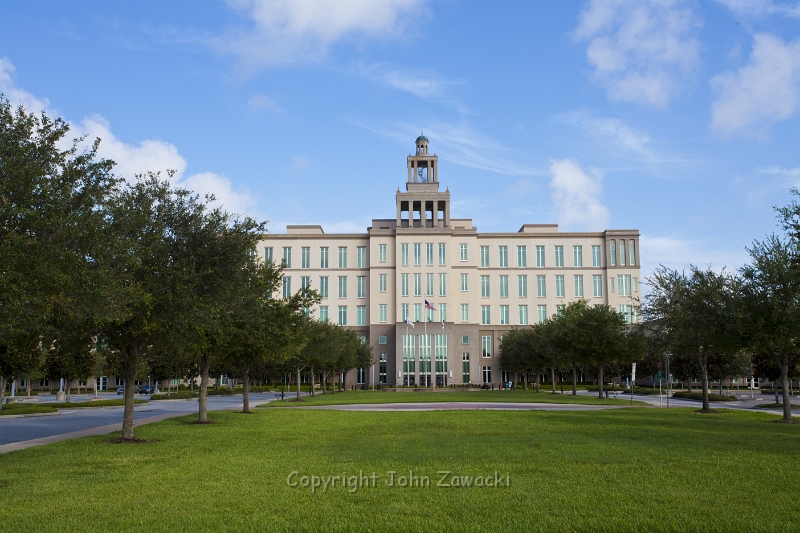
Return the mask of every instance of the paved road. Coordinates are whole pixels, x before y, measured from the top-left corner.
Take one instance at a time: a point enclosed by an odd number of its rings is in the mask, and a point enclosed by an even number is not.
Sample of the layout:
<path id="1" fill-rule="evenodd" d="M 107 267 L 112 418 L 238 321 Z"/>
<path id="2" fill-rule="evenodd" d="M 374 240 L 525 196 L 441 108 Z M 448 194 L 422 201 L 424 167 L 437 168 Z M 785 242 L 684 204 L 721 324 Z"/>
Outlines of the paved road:
<path id="1" fill-rule="evenodd" d="M 107 408 L 67 409 L 52 415 L 20 417 L 10 416 L 0 416 L 0 445 L 14 443 L 118 424 L 122 423 L 123 411 L 121 407 Z M 134 408 L 134 421 L 164 415 L 186 415 L 198 412 L 197 400 L 154 401 Z M 208 400 L 208 410 L 220 410 L 234 408 L 242 405 L 242 396 L 211 396 Z M 252 403 L 262 403 L 275 398 L 274 393 L 252 393 L 250 397 Z"/>
<path id="2" fill-rule="evenodd" d="M 428 403 L 403 403 L 369 404 L 327 405 L 315 406 L 300 406 L 295 408 L 304 409 L 317 409 L 351 411 L 420 411 L 443 410 L 571 410 L 594 410 L 614 408 L 625 408 L 625 405 L 598 405 L 566 404 L 515 402 L 432 402 Z"/>

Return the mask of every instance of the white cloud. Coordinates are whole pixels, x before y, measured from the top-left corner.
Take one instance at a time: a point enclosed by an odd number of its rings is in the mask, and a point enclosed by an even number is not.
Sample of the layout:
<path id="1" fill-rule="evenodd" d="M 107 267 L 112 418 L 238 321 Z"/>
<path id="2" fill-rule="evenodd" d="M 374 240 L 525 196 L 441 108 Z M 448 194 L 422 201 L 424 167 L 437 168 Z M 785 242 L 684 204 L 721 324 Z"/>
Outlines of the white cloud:
<path id="1" fill-rule="evenodd" d="M 776 36 L 769 34 L 756 34 L 749 63 L 735 72 L 724 73 L 713 78 L 710 83 L 719 91 L 719 98 L 711 105 L 712 116 L 711 127 L 724 135 L 743 134 L 763 136 L 768 128 L 776 123 L 790 118 L 800 105 L 800 39 L 786 43 Z"/>
<path id="2" fill-rule="evenodd" d="M 286 115 L 286 110 L 281 107 L 275 100 L 263 94 L 260 93 L 253 96 L 248 100 L 248 104 L 253 108 L 262 111 L 267 111 L 276 113 L 282 115 Z"/>
<path id="3" fill-rule="evenodd" d="M 594 70 L 592 78 L 605 87 L 609 98 L 614 101 L 625 101 L 664 108 L 673 96 L 679 92 L 681 82 L 699 63 L 699 44 L 695 34 L 700 22 L 685 0 L 590 0 L 582 12 L 574 37 L 581 41 L 589 41 L 587 57 Z"/>
<path id="4" fill-rule="evenodd" d="M 734 271 L 744 265 L 748 258 L 743 246 L 739 252 L 716 249 L 712 240 L 687 240 L 669 236 L 662 236 L 647 234 L 642 234 L 640 238 L 640 256 L 642 260 L 642 278 L 648 277 L 659 264 L 675 270 L 684 270 L 691 264 L 704 268 L 710 268 L 718 273 L 724 268 L 730 271 Z"/>
<path id="5" fill-rule="evenodd" d="M 80 123 L 69 122 L 70 127 L 69 138 L 62 140 L 63 149 L 71 146 L 72 138 L 85 137 L 84 146 L 87 146 L 97 138 L 101 139 L 97 156 L 115 161 L 114 173 L 118 176 L 130 180 L 137 174 L 149 171 L 162 172 L 162 177 L 166 177 L 166 171 L 170 169 L 175 170 L 174 183 L 203 195 L 207 193 L 214 194 L 218 199 L 215 205 L 223 205 L 229 212 L 241 214 L 252 213 L 256 203 L 255 199 L 247 189 L 235 190 L 231 181 L 224 176 L 208 172 L 191 175 L 184 178 L 187 162 L 174 145 L 162 140 L 147 139 L 135 144 L 126 143 L 117 138 L 112 131 L 109 122 L 102 116 L 96 114 L 85 118 Z M 46 98 L 39 98 L 17 86 L 13 80 L 14 66 L 7 58 L 0 58 L 0 90 L 13 105 L 24 105 L 28 113 L 38 113 L 43 110 L 52 118 L 59 116 Z"/>
<path id="6" fill-rule="evenodd" d="M 55 115 L 48 99 L 37 98 L 32 94 L 16 86 L 13 79 L 15 67 L 7 57 L 0 57 L 0 93 L 4 94 L 5 98 L 15 107 L 21 105 L 29 112 L 38 113 L 41 111 L 47 111 L 49 115 Z"/>
<path id="7" fill-rule="evenodd" d="M 612 145 L 621 150 L 638 155 L 649 161 L 654 162 L 661 159 L 651 147 L 651 138 L 647 132 L 633 129 L 620 119 L 599 117 L 587 111 L 575 111 L 561 114 L 556 120 L 580 128 L 592 137 Z"/>
<path id="8" fill-rule="evenodd" d="M 450 93 L 450 89 L 456 86 L 463 85 L 465 81 L 448 79 L 432 69 L 415 71 L 407 68 L 399 69 L 392 69 L 380 64 L 369 66 L 360 66 L 357 71 L 366 78 L 422 99 L 432 100 L 440 102 L 463 113 L 469 112 L 463 104 L 455 99 Z"/>
<path id="9" fill-rule="evenodd" d="M 739 15 L 755 17 L 766 16 L 776 14 L 791 17 L 800 17 L 800 3 L 796 3 L 792 5 L 783 3 L 779 4 L 775 4 L 772 0 L 716 0 Z"/>
<path id="10" fill-rule="evenodd" d="M 421 15 L 425 14 L 424 6 L 425 0 L 227 0 L 228 4 L 245 15 L 252 23 L 252 27 L 246 30 L 238 29 L 212 42 L 219 50 L 240 56 L 245 64 L 251 68 L 255 68 L 282 63 L 318 59 L 325 56 L 332 44 L 348 37 L 363 36 L 385 39 L 402 35 L 411 21 L 418 22 Z"/>
<path id="11" fill-rule="evenodd" d="M 582 171 L 578 163 L 570 159 L 554 160 L 549 168 L 552 178 L 550 186 L 555 207 L 557 220 L 559 224 L 569 229 L 588 229 L 607 228 L 610 221 L 610 216 L 608 208 L 600 202 L 602 174 L 598 171 L 594 170 L 591 177 Z"/>

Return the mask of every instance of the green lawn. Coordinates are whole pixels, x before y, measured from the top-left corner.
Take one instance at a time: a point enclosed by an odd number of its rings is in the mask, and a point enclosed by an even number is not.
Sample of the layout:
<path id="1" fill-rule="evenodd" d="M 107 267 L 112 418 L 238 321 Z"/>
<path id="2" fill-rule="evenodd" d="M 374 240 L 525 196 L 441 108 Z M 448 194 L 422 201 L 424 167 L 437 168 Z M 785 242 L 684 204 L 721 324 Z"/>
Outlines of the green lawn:
<path id="1" fill-rule="evenodd" d="M 0 531 L 456 531 L 772 531 L 795 531 L 800 510 L 800 426 L 770 423 L 779 417 L 765 413 L 730 411 L 701 416 L 690 409 L 633 409 L 588 412 L 528 411 L 337 412 L 309 410 L 261 409 L 252 415 L 216 411 L 208 414 L 215 425 L 186 425 L 194 416 L 137 427 L 137 436 L 158 441 L 150 444 L 118 445 L 108 443 L 108 436 L 82 438 L 0 455 Z M 293 472 L 308 476 L 357 475 L 377 473 L 377 484 L 351 492 L 339 486 L 312 493 L 310 488 L 287 486 L 287 477 Z M 510 476 L 510 487 L 436 488 L 438 470 L 461 476 Z M 429 477 L 433 486 L 408 488 L 385 486 L 391 472 Z M 752 473 L 779 472 L 773 484 Z"/>
<path id="2" fill-rule="evenodd" d="M 333 394 L 317 395 L 314 399 L 304 395 L 299 404 L 292 401 L 296 395 L 287 395 L 288 401 L 276 401 L 265 405 L 271 407 L 283 407 L 292 406 L 385 403 L 463 402 L 510 402 L 543 403 L 581 404 L 600 405 L 631 405 L 630 399 L 600 399 L 595 395 L 589 395 L 553 394 L 549 392 L 540 392 L 516 390 L 505 390 L 503 391 L 494 391 L 422 392 L 349 391 Z M 645 402 L 634 401 L 633 405 L 646 406 Z"/>

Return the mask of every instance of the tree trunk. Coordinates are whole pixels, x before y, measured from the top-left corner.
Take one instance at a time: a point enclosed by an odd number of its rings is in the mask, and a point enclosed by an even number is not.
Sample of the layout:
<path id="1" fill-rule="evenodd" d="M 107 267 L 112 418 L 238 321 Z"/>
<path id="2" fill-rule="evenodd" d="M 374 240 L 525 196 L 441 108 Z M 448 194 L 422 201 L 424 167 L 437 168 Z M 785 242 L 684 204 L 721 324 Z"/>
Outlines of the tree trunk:
<path id="1" fill-rule="evenodd" d="M 604 370 L 603 364 L 598 365 L 598 384 L 599 398 L 601 399 L 603 398 Z"/>
<path id="2" fill-rule="evenodd" d="M 710 410 L 709 401 L 709 389 L 707 367 L 703 358 L 699 359 L 701 370 L 701 378 L 703 410 Z"/>
<path id="3" fill-rule="evenodd" d="M 244 366 L 242 375 L 243 379 L 243 408 L 242 413 L 250 413 L 250 405 L 249 400 L 250 386 L 249 369 L 247 365 Z"/>
<path id="4" fill-rule="evenodd" d="M 300 401 L 301 397 L 301 376 L 300 372 L 301 372 L 300 366 L 297 366 L 296 369 L 297 378 L 296 389 L 296 397 L 297 401 Z"/>
<path id="5" fill-rule="evenodd" d="M 123 371 L 124 381 L 124 407 L 122 439 L 134 439 L 133 429 L 134 417 L 134 398 L 135 380 L 138 369 L 139 358 L 137 354 L 129 352 L 125 355 Z"/>
<path id="6" fill-rule="evenodd" d="M 540 392 L 540 386 L 541 376 L 538 370 L 537 369 L 536 377 L 534 385 L 535 386 L 535 390 L 537 393 Z"/>
<path id="7" fill-rule="evenodd" d="M 572 381 L 572 395 L 575 396 L 577 395 L 576 380 L 576 365 L 573 364 L 572 369 L 573 378 Z"/>
<path id="8" fill-rule="evenodd" d="M 94 398 L 97 399 L 98 397 L 98 380 L 96 377 L 94 380 Z M 30 394 L 30 387 L 29 389 L 29 396 Z"/>
<path id="9" fill-rule="evenodd" d="M 32 386 L 30 377 L 29 376 L 27 380 L 26 378 L 27 392 L 27 397 L 30 398 L 31 396 L 32 390 Z"/>
<path id="10" fill-rule="evenodd" d="M 4 402 L 5 393 L 5 389 L 7 381 L 5 376 L 0 375 L 0 410 L 2 410 Z"/>
<path id="11" fill-rule="evenodd" d="M 556 394 L 556 387 L 555 378 L 554 367 L 551 367 L 551 378 L 552 390 L 552 394 Z"/>
<path id="12" fill-rule="evenodd" d="M 200 377 L 201 377 L 198 402 L 199 410 L 198 423 L 207 423 L 208 421 L 207 411 L 208 403 L 208 396 L 207 392 L 211 359 L 209 356 L 202 356 L 200 364 Z"/>
<path id="13" fill-rule="evenodd" d="M 783 402 L 783 421 L 792 421 L 790 387 L 788 376 L 788 361 L 781 361 L 780 370 L 781 368 L 781 378 Z"/>
<path id="14" fill-rule="evenodd" d="M 71 383 L 69 379 L 70 378 L 65 378 L 66 386 L 66 402 L 67 404 L 71 403 Z"/>
<path id="15" fill-rule="evenodd" d="M 310 397 L 315 397 L 315 382 L 316 384 L 315 377 L 314 367 L 315 366 L 311 365 L 310 370 L 310 375 L 311 379 L 310 380 Z"/>
<path id="16" fill-rule="evenodd" d="M 528 383 L 527 379 L 528 377 L 527 372 L 524 372 L 523 375 L 523 382 L 524 390 L 527 391 L 528 389 Z"/>
<path id="17" fill-rule="evenodd" d="M 323 371 L 322 379 L 321 382 L 322 394 L 325 395 L 325 393 L 326 395 L 328 371 Z"/>

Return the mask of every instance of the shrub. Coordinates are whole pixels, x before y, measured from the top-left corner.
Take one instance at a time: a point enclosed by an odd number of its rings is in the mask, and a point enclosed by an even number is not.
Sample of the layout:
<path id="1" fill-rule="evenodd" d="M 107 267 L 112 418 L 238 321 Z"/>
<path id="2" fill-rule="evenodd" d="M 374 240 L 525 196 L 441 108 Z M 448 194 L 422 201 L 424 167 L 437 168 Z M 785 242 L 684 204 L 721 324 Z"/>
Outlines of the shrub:
<path id="1" fill-rule="evenodd" d="M 695 400 L 702 401 L 703 397 L 702 392 L 677 391 L 672 394 L 674 398 Z M 736 401 L 739 399 L 734 396 L 714 394 L 709 392 L 708 399 L 715 402 L 722 401 Z"/>

